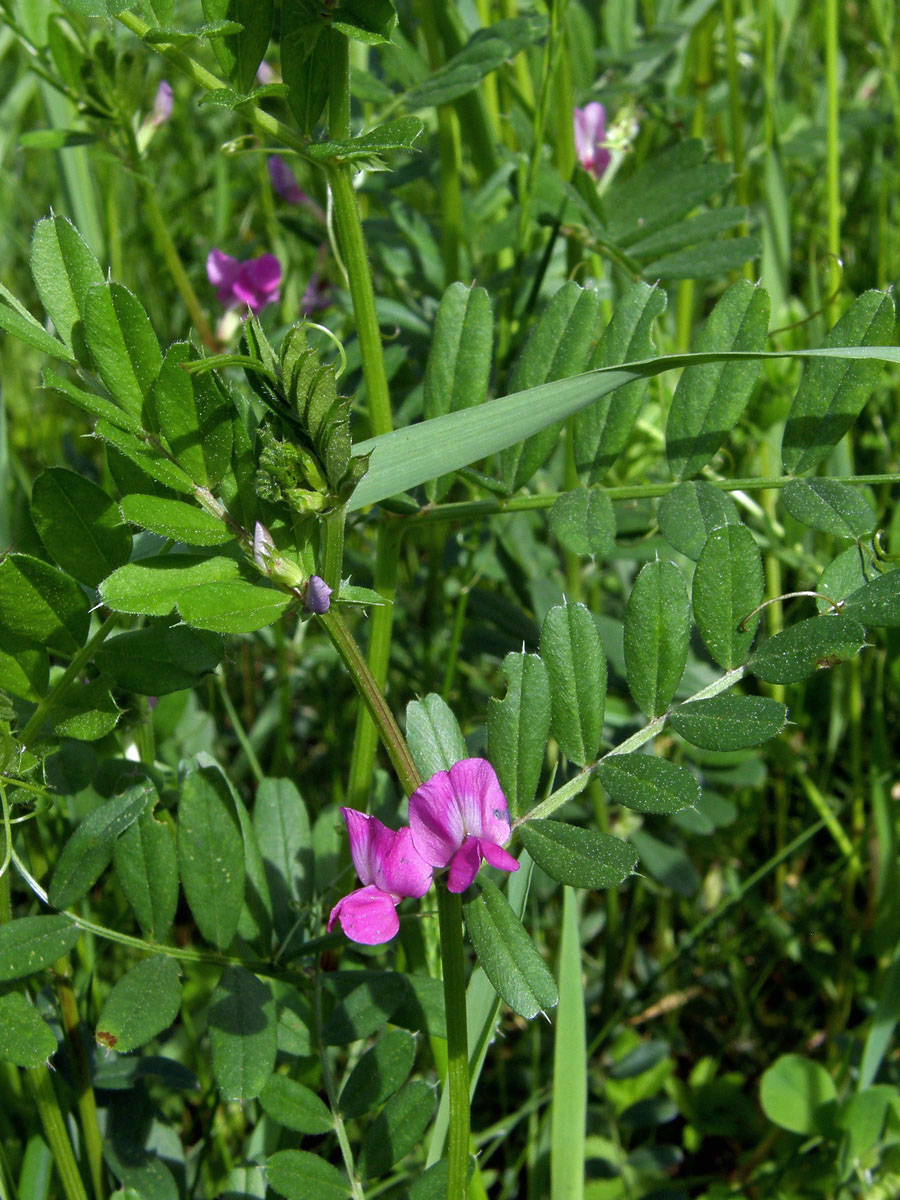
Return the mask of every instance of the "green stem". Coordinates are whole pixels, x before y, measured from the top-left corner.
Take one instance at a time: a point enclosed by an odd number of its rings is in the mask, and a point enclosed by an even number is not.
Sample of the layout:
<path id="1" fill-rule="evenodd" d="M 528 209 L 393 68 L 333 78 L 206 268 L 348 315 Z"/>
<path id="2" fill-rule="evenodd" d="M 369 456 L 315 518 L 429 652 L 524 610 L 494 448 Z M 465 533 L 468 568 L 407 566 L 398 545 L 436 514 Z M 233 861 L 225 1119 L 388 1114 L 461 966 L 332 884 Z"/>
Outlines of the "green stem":
<path id="1" fill-rule="evenodd" d="M 734 184 L 736 197 L 740 205 L 747 206 L 749 193 L 746 175 L 743 137 L 744 127 L 735 23 L 734 0 L 723 0 L 726 40 L 726 57 L 729 99 L 731 148 L 735 177 Z M 751 281 L 754 277 L 754 264 L 749 260 L 744 266 L 744 276 Z M 741 223 L 739 230 L 742 235 L 749 234 L 749 227 L 746 220 Z"/>
<path id="2" fill-rule="evenodd" d="M 448 1053 L 447 1085 L 449 1092 L 448 1178 L 447 1189 L 448 1200 L 466 1200 L 470 1128 L 465 968 L 463 949 L 461 897 L 448 891 L 443 883 L 436 886 L 440 931 Z"/>
<path id="3" fill-rule="evenodd" d="M 26 1071 L 47 1139 L 62 1186 L 66 1200 L 88 1200 L 84 1186 L 66 1129 L 64 1120 L 47 1066 L 42 1064 Z"/>
<path id="4" fill-rule="evenodd" d="M 54 964 L 55 986 L 67 1042 L 75 1071 L 77 1102 L 85 1154 L 90 1172 L 95 1200 L 104 1200 L 107 1194 L 103 1153 L 103 1138 L 99 1127 L 97 1107 L 88 1058 L 85 1050 L 83 1028 L 72 983 L 72 968 L 68 958 L 64 957 Z"/>
<path id="5" fill-rule="evenodd" d="M 253 748 L 243 724 L 231 699 L 224 676 L 217 673 L 216 681 L 223 706 L 230 721 L 239 744 L 246 758 L 251 771 L 257 783 L 261 783 L 265 777 L 265 773 Z"/>
<path id="6" fill-rule="evenodd" d="M 355 1166 L 355 1161 L 340 1110 L 338 1093 L 327 1048 L 322 1039 L 323 1020 L 322 1015 L 322 1002 L 321 971 L 317 969 L 315 977 L 314 993 L 316 1036 L 323 1079 L 333 1119 L 335 1132 L 349 1179 L 351 1192 L 354 1200 L 365 1200 L 365 1194 Z"/>
<path id="7" fill-rule="evenodd" d="M 402 733 L 387 702 L 360 649 L 339 612 L 333 608 L 319 617 L 349 672 L 356 688 L 376 727 L 401 784 L 407 795 L 411 795 L 422 781 Z"/>
<path id="8" fill-rule="evenodd" d="M 344 528 L 346 516 L 346 505 L 342 505 L 327 514 L 322 523 L 324 538 L 322 565 L 322 577 L 331 588 L 336 596 L 338 594 L 341 578 L 344 542 Z"/>
<path id="9" fill-rule="evenodd" d="M 841 250 L 840 221 L 840 172 L 839 87 L 838 0 L 825 0 L 825 48 L 827 91 L 826 171 L 827 207 L 828 251 L 833 257 L 832 269 L 840 279 L 839 261 Z M 833 322 L 837 301 L 836 297 L 827 304 L 830 312 L 829 324 Z"/>
<path id="10" fill-rule="evenodd" d="M 107 617 L 96 632 L 73 658 L 63 674 L 39 703 L 19 736 L 19 742 L 27 748 L 36 738 L 50 714 L 63 700 L 99 647 L 119 621 L 119 615 L 114 613 Z"/>

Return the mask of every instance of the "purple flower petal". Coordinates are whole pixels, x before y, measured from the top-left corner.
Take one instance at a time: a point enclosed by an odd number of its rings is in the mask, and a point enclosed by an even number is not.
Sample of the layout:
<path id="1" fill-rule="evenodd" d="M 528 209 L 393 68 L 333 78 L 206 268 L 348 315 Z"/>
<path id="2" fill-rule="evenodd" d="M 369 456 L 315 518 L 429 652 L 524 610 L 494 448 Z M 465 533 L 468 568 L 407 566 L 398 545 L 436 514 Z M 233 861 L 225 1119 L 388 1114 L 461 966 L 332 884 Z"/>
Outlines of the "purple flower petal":
<path id="1" fill-rule="evenodd" d="M 482 856 L 480 839 L 468 836 L 460 849 L 456 852 L 451 861 L 447 887 L 451 893 L 462 893 L 471 885 L 478 873 L 481 863 Z"/>
<path id="2" fill-rule="evenodd" d="M 399 919 L 396 912 L 394 898 L 374 885 L 371 885 L 355 891 L 340 900 L 331 911 L 327 927 L 329 932 L 337 919 L 345 935 L 352 940 L 365 945 L 378 945 L 388 941 L 395 936 L 399 929 Z"/>
<path id="3" fill-rule="evenodd" d="M 463 820 L 466 833 L 500 844 L 509 840 L 510 832 L 508 805 L 492 765 L 486 759 L 474 758 L 460 761 L 451 767 L 449 773 L 450 781 L 463 813 Z"/>
<path id="4" fill-rule="evenodd" d="M 445 867 L 462 844 L 467 832 L 455 795 L 449 772 L 438 772 L 416 790 L 410 798 L 409 811 L 410 824 L 416 848 L 425 860 L 435 867 Z"/>
<path id="5" fill-rule="evenodd" d="M 322 579 L 316 575 L 312 575 L 308 580 L 304 606 L 307 611 L 316 614 L 322 614 L 328 611 L 330 606 L 330 599 L 333 589 Z"/>
<path id="6" fill-rule="evenodd" d="M 520 863 L 502 847 L 483 839 L 479 839 L 480 850 L 483 857 L 488 864 L 497 869 L 512 872 L 518 871 Z"/>
<path id="7" fill-rule="evenodd" d="M 206 263 L 206 268 L 208 280 L 213 286 L 230 288 L 236 277 L 241 265 L 238 260 L 215 248 L 209 252 Z"/>
<path id="8" fill-rule="evenodd" d="M 392 843 L 386 853 L 381 856 L 376 869 L 376 882 L 389 893 L 401 897 L 419 898 L 427 892 L 432 882 L 432 868 L 416 850 L 409 827 L 403 826 L 393 836 Z"/>
<path id="9" fill-rule="evenodd" d="M 273 188 L 283 199 L 289 203 L 297 205 L 304 203 L 308 198 L 305 192 L 301 189 L 291 168 L 280 155 L 271 155 L 267 161 L 268 169 Z"/>
<path id="10" fill-rule="evenodd" d="M 217 249 L 213 249 L 209 253 L 206 266 L 208 279 L 217 289 L 217 296 L 220 302 L 227 307 L 249 307 L 256 314 L 267 304 L 278 301 L 281 278 L 281 264 L 274 255 L 266 254 L 254 259 L 241 262 Z"/>
<path id="11" fill-rule="evenodd" d="M 601 177 L 608 166 L 611 158 L 610 152 L 604 145 L 606 116 L 604 106 L 598 102 L 591 102 L 582 109 L 575 108 L 573 114 L 574 138 L 577 155 L 582 167 L 597 179 Z"/>

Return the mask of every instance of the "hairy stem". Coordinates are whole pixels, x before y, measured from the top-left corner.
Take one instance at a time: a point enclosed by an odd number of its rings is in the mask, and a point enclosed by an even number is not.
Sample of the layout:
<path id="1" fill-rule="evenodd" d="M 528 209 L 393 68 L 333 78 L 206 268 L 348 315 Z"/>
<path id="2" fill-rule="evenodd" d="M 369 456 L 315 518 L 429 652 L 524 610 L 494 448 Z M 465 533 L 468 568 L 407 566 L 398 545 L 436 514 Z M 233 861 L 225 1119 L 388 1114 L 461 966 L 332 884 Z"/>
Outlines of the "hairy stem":
<path id="1" fill-rule="evenodd" d="M 470 1127 L 465 968 L 463 953 L 462 908 L 460 896 L 449 892 L 444 884 L 437 884 L 437 891 L 448 1049 L 447 1085 L 449 1090 L 450 1111 L 448 1142 L 448 1171 L 447 1200 L 466 1200 Z"/>

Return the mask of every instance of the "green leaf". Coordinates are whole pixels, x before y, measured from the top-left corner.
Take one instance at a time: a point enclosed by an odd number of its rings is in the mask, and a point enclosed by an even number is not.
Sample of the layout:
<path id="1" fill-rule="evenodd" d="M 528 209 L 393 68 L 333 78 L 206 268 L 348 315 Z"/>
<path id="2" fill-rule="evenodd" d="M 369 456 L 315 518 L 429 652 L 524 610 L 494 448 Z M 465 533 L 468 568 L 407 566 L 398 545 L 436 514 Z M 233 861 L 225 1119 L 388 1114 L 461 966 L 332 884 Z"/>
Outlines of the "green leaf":
<path id="1" fill-rule="evenodd" d="M 328 95 L 328 78 L 332 60 L 331 47 L 333 35 L 329 29 L 321 6 L 313 0 L 297 0 L 281 8 L 280 57 L 282 76 L 288 88 L 288 105 L 301 132 L 307 136 L 311 135 L 323 111 Z"/>
<path id="2" fill-rule="evenodd" d="M 351 1187 L 344 1174 L 317 1154 L 299 1150 L 281 1150 L 269 1157 L 266 1166 L 266 1175 L 269 1186 L 278 1194 L 290 1200 L 346 1200 L 351 1193 Z"/>
<path id="3" fill-rule="evenodd" d="M 683 221 L 668 225 L 657 231 L 632 243 L 629 249 L 629 255 L 644 260 L 665 261 L 666 257 L 686 250 L 692 254 L 698 252 L 712 252 L 728 243 L 710 241 L 715 235 L 728 231 L 748 219 L 748 209 L 741 206 L 723 206 L 696 214 Z M 644 272 L 651 277 L 652 262 Z"/>
<path id="4" fill-rule="evenodd" d="M 714 455 L 739 419 L 751 395 L 759 370 L 758 363 L 731 361 L 686 368 L 677 385 L 666 424 L 666 440 L 669 469 L 675 477 L 694 476 Z M 743 279 L 729 288 L 717 303 L 694 342 L 692 349 L 699 353 L 719 350 L 738 351 L 756 351 L 764 349 L 769 319 L 769 297 L 763 289 Z"/>
<path id="5" fill-rule="evenodd" d="M 113 850 L 113 863 L 121 888 L 145 935 L 151 941 L 162 942 L 173 922 L 178 902 L 179 886 L 177 859 L 174 836 L 168 825 L 154 818 L 152 807 L 148 806 L 135 821 L 116 840 Z"/>
<path id="6" fill-rule="evenodd" d="M 819 1064 L 794 1053 L 780 1056 L 763 1074 L 760 1083 L 760 1103 L 766 1117 L 775 1124 L 794 1133 L 808 1135 L 823 1131 L 822 1113 L 837 1097 L 835 1086 L 828 1072 Z"/>
<path id="7" fill-rule="evenodd" d="M 27 700 L 35 702 L 46 693 L 49 681 L 49 658 L 45 649 L 0 628 L 0 689 Z"/>
<path id="8" fill-rule="evenodd" d="M 678 143 L 672 148 L 652 157 L 624 183 L 618 183 L 609 192 L 605 207 L 610 215 L 607 234 L 616 244 L 624 248 L 637 243 L 659 230 L 669 228 L 704 201 L 726 188 L 730 178 L 730 169 L 726 164 L 705 162 L 707 151 L 700 139 L 689 139 Z"/>
<path id="9" fill-rule="evenodd" d="M 45 354 L 73 365 L 77 362 L 75 354 L 60 340 L 44 329 L 4 286 L 0 285 L 0 328 L 19 340 Z"/>
<path id="10" fill-rule="evenodd" d="M 674 549 L 697 562 L 710 533 L 715 529 L 727 525 L 740 523 L 740 516 L 736 505 L 727 493 L 703 480 L 684 481 L 664 495 L 659 502 L 658 517 L 661 532 Z"/>
<path id="11" fill-rule="evenodd" d="M 211 546 L 234 540 L 235 534 L 223 520 L 200 508 L 181 501 L 135 493 L 122 498 L 121 509 L 126 521 L 175 541 L 198 546 Z"/>
<path id="12" fill-rule="evenodd" d="M 686 898 L 694 896 L 700 888 L 702 881 L 696 869 L 683 850 L 653 837 L 644 829 L 635 829 L 630 836 L 640 858 L 641 865 L 649 876 L 668 889 Z"/>
<path id="13" fill-rule="evenodd" d="M 253 807 L 252 819 L 258 845 L 265 864 L 265 871 L 273 907 L 273 917 L 278 938 L 285 938 L 295 923 L 297 910 L 312 898 L 313 890 L 312 868 L 313 864 L 312 839 L 307 808 L 294 783 L 288 779 L 265 778 L 259 785 Z"/>
<path id="14" fill-rule="evenodd" d="M 759 678 L 771 683 L 785 684 L 799 681 L 806 678 L 817 670 L 854 657 L 866 643 L 865 630 L 860 623 L 846 616 L 826 614 L 801 621 L 777 633 L 763 644 L 750 659 L 748 669 Z"/>
<path id="15" fill-rule="evenodd" d="M 83 591 L 70 576 L 36 558 L 23 554 L 8 554 L 0 562 L 0 636 L 7 634 L 46 646 L 48 650 L 72 654 L 82 647 L 87 637 L 90 624 L 88 601 Z"/>
<path id="16" fill-rule="evenodd" d="M 782 441 L 782 459 L 785 473 L 799 474 L 809 471 L 825 458 L 856 419 L 873 389 L 881 370 L 878 362 L 825 360 L 808 363 L 788 416 Z M 893 298 L 888 294 L 871 290 L 857 298 L 824 339 L 824 346 L 869 346 L 886 343 L 892 339 L 895 317 Z"/>
<path id="17" fill-rule="evenodd" d="M 260 1103 L 265 1113 L 282 1127 L 298 1132 L 313 1135 L 320 1135 L 333 1131 L 334 1123 L 330 1110 L 316 1094 L 304 1085 L 283 1075 L 273 1074 L 260 1094 Z"/>
<path id="18" fill-rule="evenodd" d="M 702 279 L 723 275 L 740 267 L 746 262 L 761 255 L 762 245 L 760 238 L 752 235 L 704 242 L 645 263 L 642 269 L 646 277 L 665 281 L 685 279 Z M 699 236 L 702 230 L 689 228 L 700 223 L 699 216 L 684 223 L 692 238 Z"/>
<path id="19" fill-rule="evenodd" d="M 576 555 L 597 557 L 602 561 L 612 556 L 615 547 L 616 521 L 612 503 L 605 490 L 599 488 L 581 489 L 560 493 L 550 509 L 549 520 L 551 531 L 564 549 Z"/>
<path id="20" fill-rule="evenodd" d="M 325 1045 L 340 1045 L 366 1038 L 378 1030 L 391 1018 L 406 995 L 406 982 L 403 976 L 393 973 L 370 974 L 355 983 L 334 1009 L 327 1021 L 322 1035 Z"/>
<path id="21" fill-rule="evenodd" d="M 265 864 L 250 816 L 239 794 L 224 771 L 219 768 L 221 776 L 229 790 L 238 817 L 245 855 L 245 897 L 237 932 L 239 937 L 255 946 L 265 955 L 271 951 L 273 923 L 272 899 L 269 890 Z"/>
<path id="22" fill-rule="evenodd" d="M 229 21 L 239 23 L 241 32 L 210 38 L 217 60 L 228 79 L 240 93 L 246 94 L 253 88 L 257 71 L 264 56 L 272 33 L 274 14 L 274 0 L 202 0 L 203 15 L 208 22 Z"/>
<path id="23" fill-rule="evenodd" d="M 638 380 L 604 396 L 577 413 L 574 420 L 573 446 L 577 471 L 591 484 L 599 481 L 626 446 L 644 402 L 648 385 L 643 379 Z M 631 285 L 619 301 L 590 362 L 591 369 L 614 367 L 626 362 L 651 358 L 654 352 L 652 337 L 652 323 L 666 309 L 667 297 L 661 288 L 640 281 Z"/>
<path id="24" fill-rule="evenodd" d="M 535 796 L 544 758 L 551 717 L 550 685 L 546 667 L 537 655 L 510 653 L 503 659 L 502 670 L 508 682 L 506 697 L 501 701 L 492 698 L 489 702 L 487 722 L 489 757 L 495 768 L 513 818 L 525 811 Z"/>
<path id="25" fill-rule="evenodd" d="M 227 966 L 211 998 L 208 1016 L 213 1072 L 222 1095 L 226 1100 L 243 1101 L 259 1096 L 271 1077 L 276 1059 L 276 1024 L 275 1003 L 269 986 L 241 966 Z"/>
<path id="26" fill-rule="evenodd" d="M 796 520 L 814 529 L 844 537 L 860 538 L 872 533 L 877 525 L 876 514 L 860 489 L 826 477 L 791 480 L 780 493 L 786 508 Z"/>
<path id="27" fill-rule="evenodd" d="M 124 1054 L 145 1044 L 171 1025 L 180 1011 L 182 990 L 177 962 L 162 955 L 155 955 L 140 962 L 125 973 L 117 982 L 105 1000 L 97 1023 L 95 1038 L 99 1044 L 120 1054 Z"/>
<path id="28" fill-rule="evenodd" d="M 69 220 L 61 215 L 40 220 L 35 228 L 31 248 L 31 269 L 38 295 L 59 336 L 73 349 L 79 361 L 86 366 L 92 365 L 84 343 L 83 322 L 87 295 L 92 285 L 103 285 L 103 274 L 94 256 L 81 236 Z"/>
<path id="29" fill-rule="evenodd" d="M 541 633 L 540 656 L 548 672 L 551 703 L 551 732 L 564 754 L 577 765 L 584 766 L 596 758 L 601 740 L 605 707 L 607 675 L 606 657 L 593 617 L 583 604 L 566 605 L 552 607 L 545 617 Z"/>
<path id="30" fill-rule="evenodd" d="M 70 951 L 75 945 L 80 935 L 80 929 L 64 915 L 42 915 L 15 919 L 0 925 L 0 982 L 26 977 L 43 969 Z"/>
<path id="31" fill-rule="evenodd" d="M 238 565 L 233 559 L 222 557 L 201 558 L 196 556 L 176 554 L 145 559 L 127 564 L 119 568 L 101 583 L 99 591 L 104 604 L 114 611 L 152 616 L 167 616 L 191 589 L 213 583 L 238 580 Z"/>
<path id="32" fill-rule="evenodd" d="M 724 359 L 726 352 L 704 355 L 675 355 L 596 370 L 499 398 L 489 403 L 424 421 L 356 444 L 353 449 L 356 456 L 371 455 L 366 476 L 351 495 L 347 511 L 355 511 L 408 490 L 437 476 L 470 465 L 557 421 L 563 420 L 624 385 L 674 369 Z M 900 363 L 900 348 L 889 346 L 863 346 L 763 353 L 739 352 L 742 359 L 807 358 Z"/>
<path id="33" fill-rule="evenodd" d="M 848 596 L 841 609 L 845 616 L 876 627 L 900 627 L 900 573 L 892 571 L 873 578 Z"/>
<path id="34" fill-rule="evenodd" d="M 368 44 L 378 44 L 389 41 L 391 33 L 397 21 L 393 0 L 343 0 L 339 12 L 335 13 L 334 28 L 349 38 Z"/>
<path id="35" fill-rule="evenodd" d="M 162 364 L 162 357 L 158 342 L 145 310 L 133 293 L 119 283 L 100 283 L 89 288 L 84 303 L 84 335 L 98 374 L 112 397 L 122 409 L 136 418 L 140 418 Z"/>
<path id="36" fill-rule="evenodd" d="M 108 688 L 108 682 L 101 678 L 77 684 L 56 703 L 50 712 L 50 723 L 56 737 L 70 738 L 86 741 L 94 741 L 103 738 L 116 727 L 121 713 Z"/>
<path id="37" fill-rule="evenodd" d="M 232 413 L 225 394 L 211 373 L 190 374 L 183 369 L 185 363 L 200 361 L 200 356 L 188 343 L 175 343 L 168 348 L 154 387 L 153 407 L 160 429 L 174 457 L 196 485 L 212 488 L 220 483 L 230 465 L 232 446 Z"/>
<path id="38" fill-rule="evenodd" d="M 631 846 L 614 836 L 566 824 L 560 821 L 535 819 L 524 823 L 519 829 L 524 845 L 533 859 L 551 878 L 569 886 L 599 890 L 617 886 L 633 873 L 637 860 L 637 855 Z"/>
<path id="39" fill-rule="evenodd" d="M 523 927 L 500 890 L 488 880 L 482 878 L 479 882 L 480 893 L 463 904 L 466 925 L 479 963 L 501 999 L 518 1014 L 528 1019 L 555 1006 L 558 1000 L 558 992 L 552 975 Z"/>
<path id="40" fill-rule="evenodd" d="M 95 587 L 117 567 L 128 561 L 131 551 L 132 538 L 122 521 L 116 504 L 104 490 L 77 473 L 61 468 L 48 468 L 35 479 L 31 497 L 31 515 L 45 547 L 60 567 L 91 587 Z"/>
<path id="41" fill-rule="evenodd" d="M 726 671 L 745 663 L 760 620 L 760 614 L 750 615 L 764 599 L 764 583 L 761 553 L 750 530 L 742 524 L 731 524 L 712 530 L 697 563 L 692 586 L 692 601 L 699 632 L 713 660 Z"/>
<path id="42" fill-rule="evenodd" d="M 179 625 L 170 628 L 157 625 L 112 637 L 97 651 L 94 660 L 98 668 L 121 688 L 141 695 L 160 696 L 196 686 L 203 678 L 215 670 L 224 655 L 224 645 L 221 636 Z"/>
<path id="43" fill-rule="evenodd" d="M 339 1104 L 342 1115 L 346 1118 L 360 1117 L 372 1111 L 397 1091 L 410 1074 L 415 1058 L 415 1038 L 405 1030 L 395 1029 L 387 1032 L 361 1056 L 342 1087 Z"/>
<path id="44" fill-rule="evenodd" d="M 230 582 L 219 582 L 200 585 L 184 593 L 178 603 L 179 612 L 186 623 L 197 629 L 203 629 L 221 633 L 250 633 L 275 623 L 284 611 L 294 600 L 293 596 L 270 587 L 256 586 L 241 579 Z"/>
<path id="45" fill-rule="evenodd" d="M 34 1068 L 47 1061 L 56 1051 L 57 1043 L 52 1031 L 31 1002 L 21 992 L 13 991 L 0 996 L 0 1059 L 22 1068 Z"/>
<path id="46" fill-rule="evenodd" d="M 572 376 L 584 370 L 597 337 L 600 308 L 599 293 L 569 281 L 555 293 L 530 334 L 510 373 L 510 386 L 514 392 Z M 558 439 L 561 423 L 557 422 L 501 453 L 501 474 L 513 492 L 527 483 L 549 455 Z"/>
<path id="47" fill-rule="evenodd" d="M 403 117 L 378 126 L 366 134 L 350 139 L 311 143 L 306 149 L 306 156 L 315 162 L 379 163 L 382 155 L 397 150 L 410 150 L 423 129 L 422 121 L 414 117 Z"/>
<path id="48" fill-rule="evenodd" d="M 430 693 L 421 701 L 412 701 L 406 707 L 406 736 L 414 761 L 424 780 L 440 771 L 446 771 L 457 762 L 468 757 L 468 752 L 461 731 L 454 715 L 442 698 L 435 693 Z"/>
<path id="49" fill-rule="evenodd" d="M 49 903 L 56 908 L 66 908 L 85 895 L 110 863 L 116 838 L 139 818 L 156 796 L 155 786 L 147 780 L 140 780 L 122 794 L 102 803 L 83 820 L 69 838 L 57 862 L 48 890 Z"/>
<path id="50" fill-rule="evenodd" d="M 424 411 L 427 419 L 483 403 L 487 397 L 492 359 L 493 333 L 493 320 L 490 297 L 484 288 L 454 283 L 444 292 L 435 320 L 434 332 L 424 377 Z M 451 476 L 434 483 L 429 489 L 429 498 L 433 501 L 445 495 L 451 482 Z"/>
<path id="51" fill-rule="evenodd" d="M 406 1156 L 420 1141 L 433 1115 L 435 1104 L 434 1090 L 424 1080 L 412 1080 L 390 1099 L 366 1132 L 358 1161 L 360 1175 L 364 1178 L 375 1179 L 387 1173 L 393 1165 Z"/>
<path id="52" fill-rule="evenodd" d="M 636 703 L 650 717 L 656 716 L 666 711 L 680 682 L 686 664 L 690 631 L 690 607 L 686 585 L 679 569 L 672 562 L 656 561 L 645 564 L 635 581 L 626 608 L 624 631 L 624 649 L 627 681 Z"/>
<path id="53" fill-rule="evenodd" d="M 185 895 L 202 937 L 222 950 L 227 950 L 236 932 L 244 901 L 245 854 L 238 818 L 226 783 L 217 768 L 207 767 L 190 772 L 183 782 L 178 815 L 178 861 Z"/>
<path id="54" fill-rule="evenodd" d="M 95 417 L 103 419 L 108 425 L 138 436 L 142 434 L 142 423 L 105 398 L 82 390 L 47 368 L 42 374 L 42 388 L 66 400 Z"/>
<path id="55" fill-rule="evenodd" d="M 816 601 L 817 608 L 820 614 L 836 611 L 834 606 L 826 597 L 835 602 L 844 601 L 868 582 L 867 575 L 868 560 L 858 544 L 847 548 L 824 568 L 815 586 L 819 595 Z M 855 619 L 861 619 L 858 614 L 853 614 Z M 870 625 L 877 622 L 864 621 Z"/>
<path id="56" fill-rule="evenodd" d="M 598 764 L 597 777 L 613 801 L 636 811 L 669 815 L 696 805 L 700 798 L 700 788 L 693 774 L 685 767 L 649 753 L 609 754 Z"/>
<path id="57" fill-rule="evenodd" d="M 110 421 L 102 418 L 96 423 L 95 430 L 97 435 L 112 446 L 122 455 L 136 465 L 143 474 L 173 490 L 193 495 L 194 485 L 189 476 L 180 466 L 144 438 L 134 436 L 123 429 L 121 421 Z M 136 491 L 155 491 L 153 487 L 139 484 L 128 489 Z"/>
<path id="58" fill-rule="evenodd" d="M 714 751 L 733 751 L 757 746 L 779 734 L 787 721 L 787 711 L 784 705 L 770 698 L 755 696 L 721 696 L 713 698 L 685 703 L 672 710 L 667 719 L 672 728 L 691 744 Z"/>

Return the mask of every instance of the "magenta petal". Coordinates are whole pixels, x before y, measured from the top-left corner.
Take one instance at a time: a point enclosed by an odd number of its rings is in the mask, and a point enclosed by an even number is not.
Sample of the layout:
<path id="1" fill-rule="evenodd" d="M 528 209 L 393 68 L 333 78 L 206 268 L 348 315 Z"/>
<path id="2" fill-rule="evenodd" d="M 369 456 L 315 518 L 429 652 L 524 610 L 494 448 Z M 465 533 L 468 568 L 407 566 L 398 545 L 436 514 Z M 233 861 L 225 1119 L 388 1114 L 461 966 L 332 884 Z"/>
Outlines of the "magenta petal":
<path id="1" fill-rule="evenodd" d="M 373 859 L 373 843 L 377 825 L 384 828 L 378 820 L 355 810 L 342 807 L 340 811 L 346 823 L 352 860 L 358 876 L 363 884 L 372 884 L 375 878 L 375 867 Z"/>
<path id="2" fill-rule="evenodd" d="M 282 270 L 280 262 L 276 256 L 269 254 L 264 254 L 244 264 L 253 287 L 262 295 L 266 295 L 277 289 L 281 281 Z"/>
<path id="3" fill-rule="evenodd" d="M 481 844 L 478 838 L 468 837 L 453 857 L 451 861 L 447 886 L 450 893 L 460 893 L 464 891 L 471 885 L 478 873 L 481 863 Z"/>
<path id="4" fill-rule="evenodd" d="M 209 252 L 206 263 L 206 268 L 208 280 L 213 286 L 230 288 L 234 282 L 241 265 L 238 260 L 215 248 Z"/>
<path id="5" fill-rule="evenodd" d="M 500 846 L 481 838 L 480 843 L 480 850 L 483 857 L 491 866 L 501 870 L 512 872 L 519 870 L 519 862 L 510 854 Z"/>
<path id="6" fill-rule="evenodd" d="M 292 204 L 301 204 L 307 197 L 298 184 L 296 178 L 290 167 L 279 154 L 268 157 L 267 164 L 270 177 L 274 189 L 283 199 Z"/>
<path id="7" fill-rule="evenodd" d="M 434 867 L 444 867 L 461 845 L 466 834 L 461 811 L 457 803 L 449 772 L 438 772 L 416 790 L 410 798 L 409 811 L 410 826 L 416 849 L 423 858 Z"/>
<path id="8" fill-rule="evenodd" d="M 507 802 L 492 765 L 482 757 L 459 761 L 451 767 L 449 774 L 451 783 L 462 814 L 465 834 L 482 837 L 499 844 L 506 842 L 511 837 Z"/>
<path id="9" fill-rule="evenodd" d="M 329 932 L 337 919 L 345 935 L 352 940 L 365 945 L 377 945 L 389 941 L 399 931 L 399 919 L 395 910 L 395 901 L 389 894 L 372 885 L 353 892 L 339 901 L 330 914 L 328 925 Z"/>
<path id="10" fill-rule="evenodd" d="M 393 837 L 391 846 L 386 855 L 382 857 L 376 867 L 376 882 L 386 891 L 396 896 L 419 898 L 427 892 L 432 883 L 432 868 L 416 850 L 409 827 L 403 826 Z"/>

